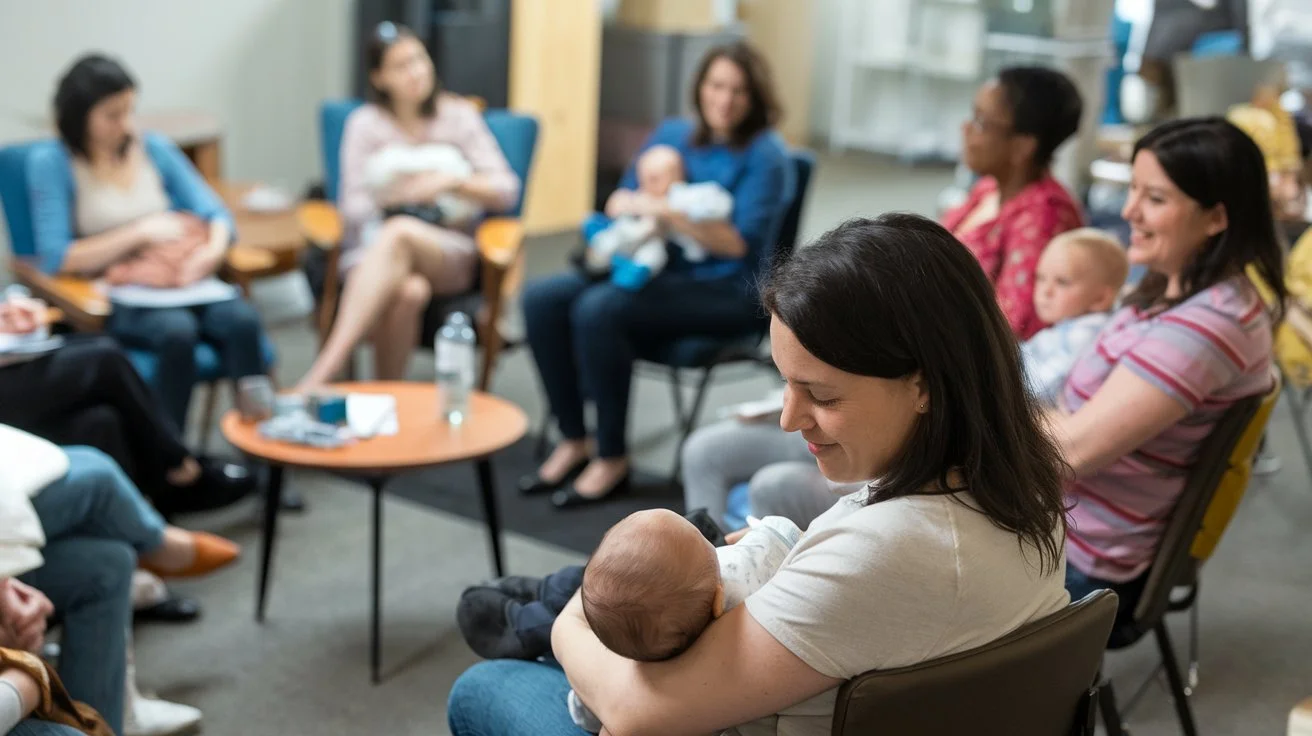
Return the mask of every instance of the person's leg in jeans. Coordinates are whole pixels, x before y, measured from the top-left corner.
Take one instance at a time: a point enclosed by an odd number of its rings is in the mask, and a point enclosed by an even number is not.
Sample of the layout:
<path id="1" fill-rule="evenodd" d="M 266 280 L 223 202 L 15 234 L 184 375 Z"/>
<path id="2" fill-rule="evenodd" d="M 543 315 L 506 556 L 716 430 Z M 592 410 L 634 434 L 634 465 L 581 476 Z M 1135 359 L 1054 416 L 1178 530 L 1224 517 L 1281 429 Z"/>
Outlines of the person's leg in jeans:
<path id="1" fill-rule="evenodd" d="M 32 504 L 48 538 L 77 537 L 107 538 L 127 542 L 138 554 L 157 550 L 163 544 L 166 525 L 159 513 L 149 504 L 113 460 L 97 449 L 86 447 L 66 447 L 65 451 L 70 463 L 68 474 L 47 486 L 32 498 Z"/>
<path id="2" fill-rule="evenodd" d="M 262 327 L 257 313 L 251 304 L 243 299 L 233 299 L 197 308 L 200 339 L 215 347 L 223 364 L 225 375 L 234 381 L 247 376 L 264 375 L 266 370 L 263 359 L 261 345 Z"/>
<path id="3" fill-rule="evenodd" d="M 30 718 L 20 722 L 4 736 L 84 736 L 82 732 L 67 726 Z"/>
<path id="4" fill-rule="evenodd" d="M 521 479 L 520 486 L 524 490 L 549 489 L 558 485 L 588 457 L 587 434 L 584 417 L 585 396 L 572 346 L 574 342 L 574 326 L 571 322 L 574 302 L 594 284 L 574 271 L 529 281 L 524 287 L 521 299 L 525 323 L 525 336 L 542 382 L 549 408 L 563 439 L 534 475 Z"/>
<path id="5" fill-rule="evenodd" d="M 684 490 L 684 506 L 687 511 L 704 507 L 715 520 L 722 520 L 726 511 L 726 500 L 733 487 L 749 480 L 764 467 L 776 462 L 809 460 L 814 468 L 815 463 L 799 433 L 786 433 L 773 418 L 749 422 L 731 419 L 702 427 L 692 433 L 682 447 L 681 478 Z"/>
<path id="6" fill-rule="evenodd" d="M 45 565 L 20 577 L 22 581 L 43 592 L 54 605 L 57 619 L 62 621 L 61 653 L 57 670 L 71 696 L 95 708 L 116 733 L 122 734 L 125 679 L 126 645 L 131 616 L 131 584 L 137 556 L 127 542 L 100 538 L 68 537 L 51 540 L 43 550 Z"/>
<path id="7" fill-rule="evenodd" d="M 154 386 L 173 425 L 181 430 L 186 427 L 186 417 L 196 377 L 195 350 L 200 338 L 200 321 L 192 310 L 184 308 L 155 309 L 151 308 L 119 308 L 113 311 L 106 325 L 107 331 L 127 346 L 152 351 L 157 355 L 158 363 Z"/>
<path id="8" fill-rule="evenodd" d="M 571 321 L 574 352 L 582 382 L 597 406 L 597 457 L 579 477 L 572 489 L 560 492 L 558 506 L 567 506 L 604 497 L 626 477 L 629 470 L 626 436 L 633 363 L 642 344 L 665 342 L 687 336 L 730 337 L 748 332 L 761 326 L 760 307 L 739 280 L 699 281 L 682 274 L 666 272 L 635 293 L 604 282 L 588 289 L 574 302 Z"/>
<path id="9" fill-rule="evenodd" d="M 756 517 L 779 516 L 789 519 L 804 530 L 819 516 L 827 511 L 843 496 L 866 487 L 864 482 L 838 484 L 828 481 L 820 472 L 814 459 L 807 461 L 774 463 L 763 468 L 753 476 L 749 483 L 749 508 Z"/>
<path id="10" fill-rule="evenodd" d="M 565 702 L 570 688 L 563 671 L 555 664 L 506 660 L 477 663 L 464 672 L 453 685 L 449 694 L 447 708 L 449 730 L 453 736 L 583 736 L 585 732 L 572 722 Z"/>

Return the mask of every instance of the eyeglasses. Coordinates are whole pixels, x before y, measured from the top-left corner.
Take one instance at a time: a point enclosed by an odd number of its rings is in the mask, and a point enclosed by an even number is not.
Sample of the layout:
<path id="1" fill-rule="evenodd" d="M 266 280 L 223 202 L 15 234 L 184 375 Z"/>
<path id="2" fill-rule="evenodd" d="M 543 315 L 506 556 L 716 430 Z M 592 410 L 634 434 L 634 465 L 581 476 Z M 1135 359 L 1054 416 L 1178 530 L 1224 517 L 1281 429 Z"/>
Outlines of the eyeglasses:
<path id="1" fill-rule="evenodd" d="M 977 111 L 974 111 L 967 122 L 973 130 L 983 133 L 992 131 L 1007 134 L 1012 133 L 1012 125 L 994 120 L 990 120 L 984 117 Z"/>

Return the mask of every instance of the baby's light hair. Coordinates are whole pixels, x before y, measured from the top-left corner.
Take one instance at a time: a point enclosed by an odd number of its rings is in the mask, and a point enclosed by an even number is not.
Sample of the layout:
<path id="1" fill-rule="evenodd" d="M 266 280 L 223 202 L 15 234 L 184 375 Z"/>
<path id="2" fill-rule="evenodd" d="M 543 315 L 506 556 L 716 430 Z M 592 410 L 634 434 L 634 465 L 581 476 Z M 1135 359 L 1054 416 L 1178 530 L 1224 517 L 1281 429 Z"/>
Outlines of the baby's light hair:
<path id="1" fill-rule="evenodd" d="M 1128 258 L 1124 246 L 1110 233 L 1096 228 L 1084 227 L 1059 234 L 1050 241 L 1047 248 L 1070 247 L 1076 248 L 1089 256 L 1097 273 L 1098 280 L 1116 291 L 1120 290 L 1128 276 L 1129 268 Z"/>

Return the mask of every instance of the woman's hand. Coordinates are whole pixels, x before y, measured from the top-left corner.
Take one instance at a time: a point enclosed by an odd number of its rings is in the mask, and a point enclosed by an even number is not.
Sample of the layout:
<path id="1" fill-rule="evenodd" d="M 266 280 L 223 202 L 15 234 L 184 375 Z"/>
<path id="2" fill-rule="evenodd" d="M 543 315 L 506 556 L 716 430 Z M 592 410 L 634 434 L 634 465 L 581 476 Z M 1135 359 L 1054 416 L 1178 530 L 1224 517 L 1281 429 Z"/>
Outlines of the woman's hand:
<path id="1" fill-rule="evenodd" d="M 379 196 L 379 202 L 384 208 L 407 204 L 431 204 L 439 197 L 455 190 L 460 186 L 461 179 L 452 175 L 435 172 L 407 175 L 399 178 L 386 188 Z"/>
<path id="2" fill-rule="evenodd" d="M 187 230 L 188 220 L 186 216 L 174 211 L 165 211 L 143 217 L 135 221 L 134 226 L 137 235 L 141 241 L 148 243 L 159 243 L 178 240 L 183 237 Z"/>
<path id="3" fill-rule="evenodd" d="M 9 578 L 0 583 L 0 637 L 6 646 L 38 654 L 43 646 L 47 620 L 54 612 L 54 606 L 47 597 L 39 591 L 13 578 Z"/>
<path id="4" fill-rule="evenodd" d="M 40 300 L 25 298 L 9 300 L 0 304 L 0 334 L 28 334 L 38 329 L 45 321 L 46 304 Z"/>

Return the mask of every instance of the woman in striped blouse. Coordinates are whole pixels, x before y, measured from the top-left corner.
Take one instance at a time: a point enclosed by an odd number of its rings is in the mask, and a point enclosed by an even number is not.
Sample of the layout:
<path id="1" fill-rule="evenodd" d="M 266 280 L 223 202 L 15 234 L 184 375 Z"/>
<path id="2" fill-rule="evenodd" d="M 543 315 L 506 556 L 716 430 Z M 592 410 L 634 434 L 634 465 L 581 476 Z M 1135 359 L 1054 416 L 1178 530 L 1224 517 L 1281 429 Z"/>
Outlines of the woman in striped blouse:
<path id="1" fill-rule="evenodd" d="M 1134 611 L 1165 528 L 1204 440 L 1232 402 L 1270 390 L 1273 318 L 1243 271 L 1251 263 L 1268 284 L 1278 285 L 1277 310 L 1284 301 L 1282 253 L 1274 227 L 1262 153 L 1240 129 L 1219 118 L 1176 120 L 1156 128 L 1136 144 L 1130 193 L 1122 215 L 1132 227 L 1129 261 L 1146 266 L 1150 273 L 1100 333 L 1094 348 L 1075 364 L 1050 420 L 1074 475 L 1067 485 L 1068 500 L 1073 502 L 1067 539 L 1067 588 L 1075 599 L 1096 588 L 1111 588 L 1120 594 L 1120 623 Z"/>

